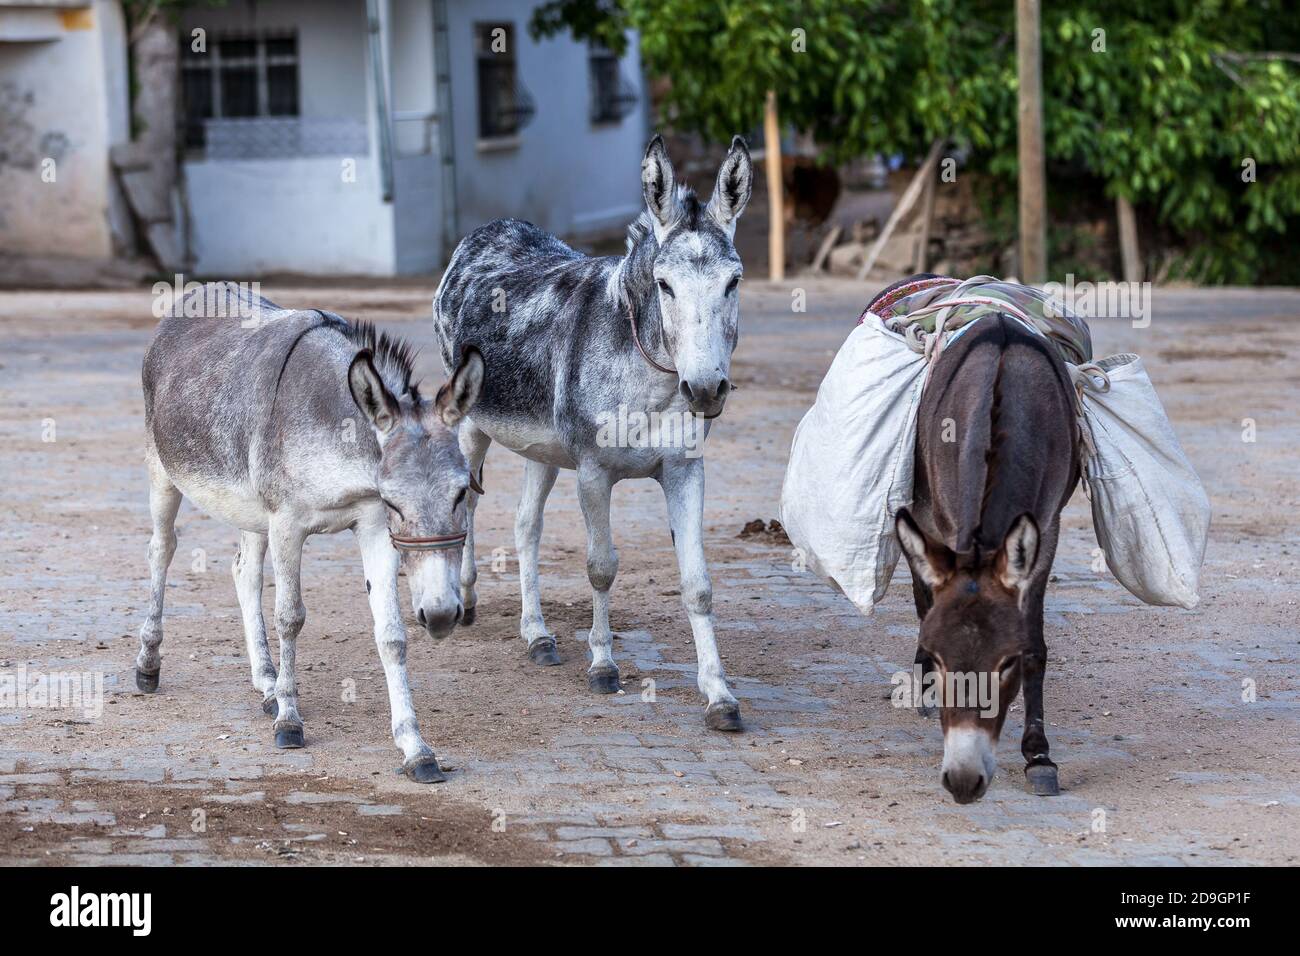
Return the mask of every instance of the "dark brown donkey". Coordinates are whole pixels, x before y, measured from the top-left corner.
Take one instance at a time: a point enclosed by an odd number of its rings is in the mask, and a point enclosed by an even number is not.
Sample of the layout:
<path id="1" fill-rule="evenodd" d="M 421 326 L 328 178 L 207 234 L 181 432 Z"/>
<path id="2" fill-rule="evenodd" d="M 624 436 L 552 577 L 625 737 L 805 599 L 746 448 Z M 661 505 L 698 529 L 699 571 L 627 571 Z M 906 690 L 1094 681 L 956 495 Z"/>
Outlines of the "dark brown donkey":
<path id="1" fill-rule="evenodd" d="M 940 687 L 986 687 L 988 700 L 955 699 L 945 692 L 940 712 L 945 744 L 941 782 L 960 804 L 977 800 L 985 793 L 996 769 L 994 752 L 1009 705 L 1024 684 L 1025 724 L 1022 746 L 1027 780 L 1034 793 L 1046 796 L 1060 792 L 1044 729 L 1043 691 L 1046 651 L 1043 633 L 1044 592 L 1057 545 L 1060 513 L 1078 481 L 1075 399 L 1068 372 L 1052 344 L 1007 316 L 980 318 L 952 341 L 932 366 L 918 412 L 913 508 L 899 511 L 895 528 L 912 571 L 915 601 L 921 622 L 916 661 L 924 674 L 936 671 Z"/>

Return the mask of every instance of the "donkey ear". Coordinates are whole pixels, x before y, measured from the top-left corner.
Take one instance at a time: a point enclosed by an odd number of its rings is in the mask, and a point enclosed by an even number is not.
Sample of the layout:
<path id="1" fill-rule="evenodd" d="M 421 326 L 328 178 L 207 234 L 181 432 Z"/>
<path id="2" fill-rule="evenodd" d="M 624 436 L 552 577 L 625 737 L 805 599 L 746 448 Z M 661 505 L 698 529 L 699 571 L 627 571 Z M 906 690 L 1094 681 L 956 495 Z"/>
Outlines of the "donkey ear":
<path id="1" fill-rule="evenodd" d="M 913 573 L 933 591 L 944 584 L 953 575 L 953 565 L 950 553 L 944 547 L 931 544 L 905 507 L 896 513 L 895 529 L 901 546 Z"/>
<path id="2" fill-rule="evenodd" d="M 677 203 L 675 173 L 661 135 L 656 135 L 648 145 L 642 162 L 641 175 L 644 196 L 647 208 L 660 228 L 667 228 L 677 216 Z"/>
<path id="3" fill-rule="evenodd" d="M 449 380 L 437 393 L 435 404 L 443 424 L 450 428 L 456 426 L 478 400 L 484 379 L 485 363 L 477 347 L 469 346 L 463 352 L 460 364 Z"/>
<path id="4" fill-rule="evenodd" d="M 373 363 L 372 352 L 368 349 L 362 349 L 354 357 L 348 371 L 348 384 L 354 401 L 370 423 L 381 436 L 387 434 L 397 423 L 400 413 L 398 402 L 385 386 Z"/>
<path id="5" fill-rule="evenodd" d="M 728 155 L 720 167 L 714 192 L 706 209 L 724 229 L 733 232 L 735 220 L 741 215 L 751 197 L 753 177 L 753 165 L 746 143 L 740 136 L 734 136 Z"/>
<path id="6" fill-rule="evenodd" d="M 1039 531 L 1033 516 L 1026 512 L 1014 521 L 997 556 L 995 567 L 999 581 L 1009 589 L 1023 594 L 1026 587 L 1038 553 L 1039 541 Z"/>

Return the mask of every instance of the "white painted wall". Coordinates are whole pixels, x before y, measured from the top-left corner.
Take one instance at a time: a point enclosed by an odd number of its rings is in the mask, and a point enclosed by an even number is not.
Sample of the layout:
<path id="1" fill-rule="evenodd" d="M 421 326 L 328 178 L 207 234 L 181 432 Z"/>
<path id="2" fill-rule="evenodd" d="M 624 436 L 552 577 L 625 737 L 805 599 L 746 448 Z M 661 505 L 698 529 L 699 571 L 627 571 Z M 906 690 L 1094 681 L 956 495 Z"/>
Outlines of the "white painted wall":
<path id="1" fill-rule="evenodd" d="M 462 235 L 493 218 L 510 217 L 525 219 L 560 235 L 582 235 L 627 223 L 641 208 L 640 162 L 646 139 L 644 100 L 616 126 L 592 126 L 589 119 L 590 86 L 587 47 L 566 37 L 535 43 L 527 34 L 527 23 L 535 4 L 529 0 L 447 0 L 457 176 L 458 226 Z M 519 76 L 537 106 L 531 122 L 519 133 L 519 146 L 500 150 L 483 150 L 478 143 L 478 107 L 474 41 L 474 23 L 512 21 L 517 44 Z M 625 79 L 644 95 L 638 47 L 634 38 L 622 66 Z"/>
<path id="2" fill-rule="evenodd" d="M 364 0 L 234 0 L 225 7 L 188 9 L 182 21 L 185 31 L 205 27 L 212 39 L 227 30 L 270 31 L 282 29 L 297 31 L 300 66 L 300 99 L 303 117 L 360 120 L 369 123 L 371 148 L 368 156 L 237 160 L 188 159 L 184 164 L 196 273 L 206 277 L 233 278 L 277 272 L 314 274 L 391 275 L 396 269 L 394 212 L 391 204 L 384 204 L 375 140 Z M 344 179 L 344 161 L 355 163 L 355 182 Z"/>
<path id="3" fill-rule="evenodd" d="M 277 272 L 329 275 L 392 275 L 395 270 L 393 207 L 382 202 L 378 167 L 373 157 L 356 158 L 356 183 L 343 182 L 339 157 L 307 158 L 186 163 L 186 173 L 196 274 L 209 278 L 234 279 Z"/>
<path id="4" fill-rule="evenodd" d="M 129 135 L 125 77 L 125 30 L 118 0 L 99 0 L 83 8 L 39 11 L 0 7 L 0 39 L 0 63 L 0 253 L 105 258 L 112 256 L 129 228 L 109 163 L 109 148 Z M 42 181 L 43 162 L 54 160 L 54 182 Z"/>

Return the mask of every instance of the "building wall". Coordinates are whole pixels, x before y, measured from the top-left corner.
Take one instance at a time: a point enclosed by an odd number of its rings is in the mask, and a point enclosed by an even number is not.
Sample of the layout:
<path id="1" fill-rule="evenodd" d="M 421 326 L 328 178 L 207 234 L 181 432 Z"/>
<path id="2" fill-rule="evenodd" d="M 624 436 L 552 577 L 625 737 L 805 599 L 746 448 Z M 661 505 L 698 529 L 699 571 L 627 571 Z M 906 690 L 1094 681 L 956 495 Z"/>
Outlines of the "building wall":
<path id="1" fill-rule="evenodd" d="M 125 59 L 126 39 L 121 9 L 116 0 L 99 0 L 82 8 L 0 7 L 0 253 L 109 259 L 129 234 L 129 219 L 110 170 L 109 148 L 129 136 Z M 46 182 L 41 176 L 47 160 L 53 160 L 54 182 Z"/>
<path id="2" fill-rule="evenodd" d="M 312 274 L 393 275 L 396 265 L 393 205 L 384 203 L 375 139 L 366 13 L 364 0 L 233 0 L 224 7 L 188 8 L 181 23 L 185 33 L 202 26 L 212 38 L 224 31 L 295 29 L 298 37 L 301 115 L 306 118 L 347 119 L 368 123 L 370 155 L 228 160 L 186 159 L 184 170 L 189 207 L 191 244 L 197 275 L 225 278 L 279 272 Z"/>
<path id="3" fill-rule="evenodd" d="M 622 64 L 624 78 L 637 89 L 643 101 L 617 125 L 592 126 L 589 119 L 590 87 L 587 47 L 563 36 L 535 43 L 527 34 L 527 22 L 536 4 L 530 0 L 447 0 L 457 183 L 458 226 L 461 234 L 500 216 L 525 219 L 560 235 L 583 235 L 617 227 L 630 220 L 641 208 L 640 162 L 646 139 L 645 108 L 639 50 L 634 39 Z M 473 24 L 500 21 L 514 23 L 519 78 L 534 100 L 536 111 L 530 123 L 518 133 L 518 145 L 504 149 L 484 149 L 478 141 L 478 102 Z"/>

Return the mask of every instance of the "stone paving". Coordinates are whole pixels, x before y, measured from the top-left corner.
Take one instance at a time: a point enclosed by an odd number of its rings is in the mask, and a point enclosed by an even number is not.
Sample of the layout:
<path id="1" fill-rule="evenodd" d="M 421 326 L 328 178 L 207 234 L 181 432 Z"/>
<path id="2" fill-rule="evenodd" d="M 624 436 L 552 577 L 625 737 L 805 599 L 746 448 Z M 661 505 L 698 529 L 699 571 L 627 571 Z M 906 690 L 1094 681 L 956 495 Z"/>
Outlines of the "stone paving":
<path id="1" fill-rule="evenodd" d="M 387 705 L 353 544 L 346 535 L 311 540 L 303 567 L 308 620 L 299 648 L 308 748 L 277 752 L 249 682 L 229 568 L 234 534 L 185 506 L 168 594 L 163 685 L 154 697 L 136 693 L 130 671 L 144 596 L 146 517 L 140 462 L 138 362 L 148 335 L 148 298 L 0 296 L 0 318 L 14 334 L 0 421 L 12 513 L 0 534 L 0 675 L 18 668 L 103 674 L 103 713 L 0 706 L 0 862 L 116 864 L 506 863 L 595 865 L 1300 863 L 1300 755 L 1296 747 L 1295 518 L 1277 503 L 1295 499 L 1296 387 L 1270 362 L 1231 368 L 1161 355 L 1246 347 L 1226 330 L 1254 321 L 1281 355 L 1300 358 L 1300 294 L 1179 296 L 1149 333 L 1094 329 L 1104 351 L 1141 350 L 1217 507 L 1201 607 L 1193 612 L 1142 607 L 1093 565 L 1088 503 L 1077 496 L 1068 509 L 1047 610 L 1049 732 L 1065 792 L 1048 801 L 1026 794 L 1020 779 L 1018 707 L 1009 715 L 994 785 L 983 802 L 959 808 L 939 788 L 940 733 L 935 723 L 889 706 L 890 675 L 910 665 L 917 629 L 905 570 L 900 568 L 887 600 L 869 621 L 812 576 L 793 569 L 788 545 L 736 536 L 749 519 L 774 517 L 788 440 L 863 293 L 858 286 L 812 288 L 809 315 L 788 315 L 788 290 L 758 285 L 746 293 L 746 328 L 733 370 L 743 390 L 709 443 L 706 530 L 720 645 L 747 727 L 739 736 L 706 731 L 661 499 L 653 485 L 619 485 L 613 502 L 621 564 L 612 611 L 624 693 L 597 698 L 584 683 L 589 595 L 572 476 L 562 476 L 548 507 L 542 557 L 543 602 L 566 662 L 555 669 L 529 666 L 517 637 L 518 587 L 512 559 L 496 571 L 494 551 L 511 552 L 518 459 L 491 451 L 480 523 L 480 622 L 438 644 L 412 640 L 410 672 L 422 727 L 448 771 L 448 783 L 424 789 L 396 774 Z M 428 290 L 387 290 L 372 310 L 373 291 L 336 292 L 343 313 L 371 315 L 423 343 Z M 1248 412 L 1262 423 L 1258 447 L 1224 446 Z M 56 445 L 35 438 L 47 417 L 60 423 Z M 1257 683 L 1258 699 L 1243 705 L 1242 679 Z"/>

